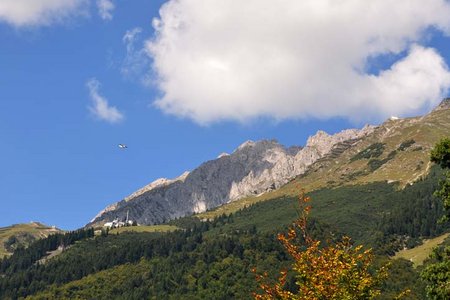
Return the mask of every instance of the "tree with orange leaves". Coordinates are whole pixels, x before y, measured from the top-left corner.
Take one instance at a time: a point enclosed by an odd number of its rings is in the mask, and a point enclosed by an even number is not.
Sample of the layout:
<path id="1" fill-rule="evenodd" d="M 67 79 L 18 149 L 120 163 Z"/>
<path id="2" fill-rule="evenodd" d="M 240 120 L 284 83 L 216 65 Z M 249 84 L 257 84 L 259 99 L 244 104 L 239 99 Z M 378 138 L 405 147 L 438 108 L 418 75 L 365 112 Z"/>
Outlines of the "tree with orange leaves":
<path id="1" fill-rule="evenodd" d="M 278 282 L 273 285 L 267 284 L 267 274 L 256 276 L 263 293 L 254 293 L 254 298 L 258 300 L 281 299 L 303 299 L 307 300 L 330 299 L 372 299 L 380 294 L 379 285 L 387 276 L 387 268 L 383 267 L 376 271 L 372 270 L 373 255 L 371 250 L 363 250 L 363 246 L 353 246 L 349 237 L 344 237 L 340 242 L 322 247 L 320 241 L 314 239 L 308 234 L 307 227 L 308 216 L 312 206 L 307 203 L 311 200 L 302 192 L 299 197 L 299 204 L 302 209 L 299 218 L 295 221 L 286 234 L 278 233 L 278 238 L 288 253 L 295 260 L 291 268 L 295 273 L 298 292 L 294 293 L 285 289 L 287 271 L 281 271 Z M 295 245 L 300 233 L 304 245 Z"/>

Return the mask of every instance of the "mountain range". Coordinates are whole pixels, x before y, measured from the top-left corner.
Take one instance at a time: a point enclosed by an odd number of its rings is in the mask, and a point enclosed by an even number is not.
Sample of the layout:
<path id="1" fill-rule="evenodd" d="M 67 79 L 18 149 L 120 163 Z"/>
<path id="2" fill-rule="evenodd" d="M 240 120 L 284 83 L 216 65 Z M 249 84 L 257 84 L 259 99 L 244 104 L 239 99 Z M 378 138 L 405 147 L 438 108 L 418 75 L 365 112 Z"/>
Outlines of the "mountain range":
<path id="1" fill-rule="evenodd" d="M 122 200 L 110 205 L 96 215 L 87 226 L 96 226 L 115 219 L 125 219 L 128 213 L 129 218 L 146 225 L 157 224 L 188 215 L 197 214 L 223 206 L 232 204 L 239 209 L 242 205 L 235 205 L 248 198 L 254 201 L 266 200 L 296 193 L 299 185 L 308 192 L 326 187 L 335 187 L 345 185 L 363 184 L 380 181 L 395 182 L 403 186 L 410 184 L 427 174 L 430 168 L 429 151 L 439 139 L 450 134 L 450 99 L 445 99 L 434 110 L 424 116 L 405 118 L 392 117 L 379 126 L 366 125 L 361 129 L 348 129 L 332 135 L 320 130 L 308 139 L 305 146 L 285 147 L 274 140 L 246 141 L 230 154 L 224 153 L 215 159 L 204 163 L 197 168 L 174 179 L 161 178 L 138 190 Z"/>

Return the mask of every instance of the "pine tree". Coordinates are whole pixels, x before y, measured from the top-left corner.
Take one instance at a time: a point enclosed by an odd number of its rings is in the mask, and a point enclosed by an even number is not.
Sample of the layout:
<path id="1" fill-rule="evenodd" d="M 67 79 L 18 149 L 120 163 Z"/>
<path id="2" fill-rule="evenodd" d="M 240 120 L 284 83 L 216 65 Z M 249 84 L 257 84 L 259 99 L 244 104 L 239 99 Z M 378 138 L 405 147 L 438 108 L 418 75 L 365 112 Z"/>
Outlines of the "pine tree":
<path id="1" fill-rule="evenodd" d="M 433 251 L 432 258 L 435 262 L 427 266 L 422 272 L 422 277 L 427 283 L 426 292 L 427 290 L 427 296 L 432 299 L 450 299 L 450 246 L 440 249 L 438 248 Z M 445 214 L 441 221 L 442 222 L 448 222 L 450 217 L 450 138 L 444 138 L 435 146 L 430 155 L 431 161 L 440 165 L 446 172 L 445 179 L 440 182 L 440 188 L 435 193 L 436 196 L 442 199 L 444 207 Z"/>

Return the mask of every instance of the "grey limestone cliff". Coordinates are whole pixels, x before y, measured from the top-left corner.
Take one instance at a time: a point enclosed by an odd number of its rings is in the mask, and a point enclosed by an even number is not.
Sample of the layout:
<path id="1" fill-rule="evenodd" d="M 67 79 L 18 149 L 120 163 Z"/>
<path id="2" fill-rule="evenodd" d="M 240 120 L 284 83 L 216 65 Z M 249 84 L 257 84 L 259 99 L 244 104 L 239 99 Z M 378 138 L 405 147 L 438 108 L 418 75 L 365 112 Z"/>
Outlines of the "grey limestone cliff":
<path id="1" fill-rule="evenodd" d="M 148 185 L 122 200 L 109 206 L 98 214 L 88 225 L 95 224 L 100 224 L 116 218 L 124 218 L 128 212 L 131 218 L 141 224 L 153 224 L 188 215 L 205 211 L 244 197 L 260 194 L 280 187 L 296 176 L 303 174 L 316 161 L 333 152 L 336 147 L 347 141 L 355 141 L 373 132 L 373 127 L 367 126 L 360 130 L 353 129 L 330 135 L 322 131 L 309 138 L 305 147 L 293 147 L 287 148 L 273 140 L 264 140 L 256 142 L 248 141 L 242 144 L 231 154 L 222 154 L 216 159 L 204 163 L 191 172 L 187 172 L 175 179 L 159 179 Z"/>

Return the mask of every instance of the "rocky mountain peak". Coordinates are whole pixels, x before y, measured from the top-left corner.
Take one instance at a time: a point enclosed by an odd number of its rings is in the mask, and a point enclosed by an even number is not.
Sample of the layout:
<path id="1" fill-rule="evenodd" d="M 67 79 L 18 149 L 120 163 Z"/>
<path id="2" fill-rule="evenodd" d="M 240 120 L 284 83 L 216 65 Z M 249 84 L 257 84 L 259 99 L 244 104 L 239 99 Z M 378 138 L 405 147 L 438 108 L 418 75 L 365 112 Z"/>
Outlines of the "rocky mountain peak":
<path id="1" fill-rule="evenodd" d="M 235 151 L 238 151 L 246 148 L 253 147 L 255 144 L 255 142 L 251 140 L 248 140 L 246 141 L 239 146 L 238 147 Z"/>
<path id="2" fill-rule="evenodd" d="M 315 135 L 308 137 L 306 144 L 307 147 L 314 147 L 320 145 L 324 140 L 329 139 L 330 135 L 324 131 L 322 130 L 318 130 Z"/>
<path id="3" fill-rule="evenodd" d="M 321 130 L 317 131 L 315 135 L 309 137 L 306 144 L 306 147 L 313 148 L 317 149 L 322 155 L 328 153 L 334 145 L 341 142 L 349 140 L 358 139 L 373 132 L 375 128 L 374 126 L 366 125 L 361 129 L 350 129 L 344 130 L 333 135 L 331 135 Z"/>
<path id="4" fill-rule="evenodd" d="M 123 200 L 107 207 L 95 217 L 92 223 L 104 222 L 117 218 L 121 218 L 129 212 L 131 217 L 141 224 L 153 224 L 166 220 L 204 211 L 241 198 L 261 194 L 281 187 L 298 175 L 304 174 L 312 164 L 332 151 L 333 147 L 345 141 L 358 139 L 373 131 L 373 126 L 367 126 L 360 130 L 356 129 L 347 130 L 331 135 L 323 131 L 319 131 L 313 136 L 308 139 L 307 146 L 303 148 L 295 146 L 288 148 L 280 144 L 276 140 L 246 141 L 229 155 L 222 155 L 218 158 L 204 163 L 192 171 L 174 179 L 161 178 L 140 189 Z"/>
<path id="5" fill-rule="evenodd" d="M 433 111 L 443 110 L 448 109 L 450 109 L 450 98 L 444 98 L 441 102 Z"/>
<path id="6" fill-rule="evenodd" d="M 177 177 L 173 179 L 164 178 L 160 178 L 155 180 L 154 181 L 135 192 L 128 196 L 124 198 L 124 201 L 129 201 L 140 195 L 153 189 L 169 185 L 175 182 L 180 181 L 184 182 L 188 175 L 189 175 L 189 171 L 185 171 L 184 173 Z"/>
<path id="7" fill-rule="evenodd" d="M 255 141 L 249 140 L 240 145 L 234 152 L 245 151 L 265 152 L 267 149 L 276 148 L 284 148 L 284 146 L 278 143 L 278 141 L 274 139 L 270 140 L 269 140 L 263 139 L 265 140 Z"/>
<path id="8" fill-rule="evenodd" d="M 219 154 L 217 158 L 217 159 L 231 155 L 225 152 L 224 152 L 220 154 Z"/>

